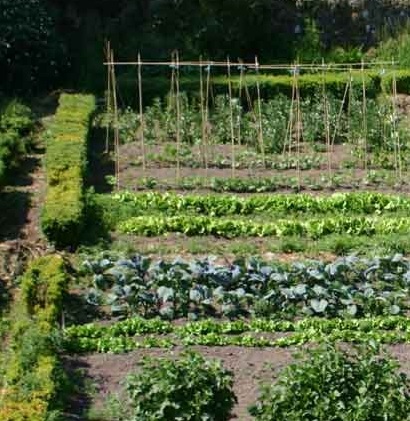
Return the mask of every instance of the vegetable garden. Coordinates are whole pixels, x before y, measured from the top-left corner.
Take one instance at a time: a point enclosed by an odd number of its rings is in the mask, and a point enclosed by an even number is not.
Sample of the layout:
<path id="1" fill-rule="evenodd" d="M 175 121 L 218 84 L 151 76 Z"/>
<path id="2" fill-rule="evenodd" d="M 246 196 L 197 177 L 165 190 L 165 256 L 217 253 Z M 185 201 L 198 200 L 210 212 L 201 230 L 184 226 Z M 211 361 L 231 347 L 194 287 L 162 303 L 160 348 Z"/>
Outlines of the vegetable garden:
<path id="1" fill-rule="evenodd" d="M 36 224 L 42 229 L 37 241 L 44 245 L 39 257 L 32 254 L 7 289 L 12 292 L 5 301 L 0 333 L 4 339 L 1 361 L 0 419 L 7 421 L 65 419 L 117 421 L 150 420 L 325 420 L 402 421 L 409 418 L 410 287 L 409 144 L 408 109 L 403 105 L 410 91 L 409 74 L 394 63 L 364 63 L 344 65 L 265 65 L 237 62 L 184 62 L 175 54 L 170 62 L 115 63 L 112 50 L 107 45 L 107 88 L 104 96 L 62 93 L 53 116 L 39 129 L 44 147 L 44 196 Z M 0 128 L 5 151 L 0 158 L 7 176 L 24 156 L 24 140 L 31 135 L 35 126 L 29 108 L 13 102 L 1 111 Z M 136 74 L 121 70 L 131 65 Z"/>

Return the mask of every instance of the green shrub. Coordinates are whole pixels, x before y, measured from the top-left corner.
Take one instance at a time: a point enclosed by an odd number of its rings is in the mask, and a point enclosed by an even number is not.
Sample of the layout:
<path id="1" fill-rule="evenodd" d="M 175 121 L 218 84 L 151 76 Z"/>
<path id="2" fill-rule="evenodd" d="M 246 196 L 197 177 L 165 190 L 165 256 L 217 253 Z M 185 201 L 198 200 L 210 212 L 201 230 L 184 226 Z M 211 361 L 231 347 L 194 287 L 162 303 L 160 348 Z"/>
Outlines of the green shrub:
<path id="1" fill-rule="evenodd" d="M 66 383 L 66 378 L 61 366 L 58 356 L 58 332 L 56 326 L 62 310 L 62 298 L 67 288 L 67 277 L 63 260 L 60 256 L 52 255 L 39 258 L 33 261 L 22 278 L 22 293 L 15 305 L 13 322 L 11 327 L 10 352 L 4 382 L 4 393 L 0 403 L 0 419 L 6 421 L 46 421 L 53 414 L 57 413 L 62 401 L 61 392 Z"/>
<path id="2" fill-rule="evenodd" d="M 33 120 L 31 110 L 16 99 L 5 101 L 0 107 L 0 184 L 4 184 L 8 172 L 12 169 L 18 166 L 27 148 L 28 136 L 33 126 Z"/>
<path id="3" fill-rule="evenodd" d="M 83 180 L 87 159 L 87 144 L 89 125 L 91 116 L 95 109 L 95 97 L 87 95 L 71 95 L 63 94 L 60 98 L 60 104 L 47 137 L 46 166 L 48 184 L 46 197 L 41 219 L 42 230 L 50 241 L 59 246 L 77 245 L 82 230 L 84 221 L 84 207 Z"/>
<path id="4" fill-rule="evenodd" d="M 409 419 L 410 401 L 408 391 L 409 383 L 405 375 L 397 373 L 399 364 L 387 355 L 379 355 L 377 347 L 368 345 L 353 352 L 331 345 L 326 345 L 310 350 L 303 354 L 301 361 L 292 364 L 280 374 L 275 384 L 264 388 L 257 404 L 249 410 L 257 421 L 353 421 L 403 421 Z"/>
<path id="5" fill-rule="evenodd" d="M 390 70 L 382 79 L 382 87 L 384 92 L 391 94 L 393 90 L 393 83 L 394 77 L 396 80 L 397 92 L 401 94 L 410 94 L 410 70 L 399 70 L 394 72 Z"/>
<path id="6" fill-rule="evenodd" d="M 63 297 L 67 290 L 68 280 L 63 259 L 57 255 L 52 255 L 39 258 L 33 262 L 23 276 L 21 285 L 22 291 L 22 299 L 27 312 L 31 316 L 35 316 L 41 320 L 45 320 L 51 323 L 55 323 L 61 314 Z"/>
<path id="7" fill-rule="evenodd" d="M 279 94 L 291 97 L 294 80 L 292 74 L 272 75 L 262 73 L 258 76 L 250 69 L 242 81 L 242 86 L 247 86 L 253 102 L 257 97 L 257 82 L 259 82 L 260 92 L 263 99 L 270 99 Z M 170 90 L 170 78 L 155 76 L 147 77 L 143 81 L 144 99 L 148 106 L 156 97 L 165 98 Z M 301 97 L 311 96 L 321 92 L 323 88 L 323 77 L 320 72 L 301 74 L 298 79 Z M 325 76 L 326 89 L 329 93 L 338 98 L 342 98 L 349 79 L 349 73 L 344 72 L 336 73 L 326 71 Z M 135 90 L 136 78 L 135 73 L 124 74 L 118 78 L 118 85 L 125 103 L 131 106 L 136 106 L 135 97 Z M 366 70 L 364 75 L 367 95 L 374 98 L 379 93 L 382 75 L 376 72 Z M 199 76 L 181 76 L 180 85 L 181 92 L 186 92 L 189 97 L 198 97 L 199 89 Z M 228 77 L 219 75 L 211 77 L 212 90 L 214 95 L 228 95 Z M 352 70 L 352 83 L 354 90 L 360 91 L 362 87 L 362 71 Z M 241 78 L 237 75 L 232 75 L 231 80 L 234 95 L 238 95 Z M 246 91 L 242 88 L 242 103 L 247 104 Z"/>
<path id="8" fill-rule="evenodd" d="M 161 421 L 166 420 L 206 420 L 223 421 L 229 419 L 230 413 L 236 399 L 232 391 L 233 378 L 231 373 L 224 369 L 219 362 L 206 360 L 199 354 L 188 352 L 176 360 L 164 359 L 144 359 L 140 371 L 128 377 L 126 381 L 126 388 L 128 399 L 129 409 L 122 419 L 131 420 Z"/>

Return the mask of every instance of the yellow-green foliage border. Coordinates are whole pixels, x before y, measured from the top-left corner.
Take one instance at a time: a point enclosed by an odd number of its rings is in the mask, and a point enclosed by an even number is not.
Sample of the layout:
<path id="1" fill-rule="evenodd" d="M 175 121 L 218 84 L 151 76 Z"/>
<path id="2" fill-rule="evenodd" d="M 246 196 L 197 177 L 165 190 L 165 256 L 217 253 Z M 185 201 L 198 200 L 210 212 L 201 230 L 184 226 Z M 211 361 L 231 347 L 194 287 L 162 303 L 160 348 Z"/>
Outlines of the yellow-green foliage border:
<path id="1" fill-rule="evenodd" d="M 95 99 L 92 95 L 69 94 L 61 94 L 59 102 L 59 106 L 48 134 L 46 148 L 46 159 L 47 193 L 41 219 L 42 230 L 49 240 L 59 246 L 72 246 L 76 245 L 84 223 L 84 199 L 83 192 L 84 176 L 87 160 L 87 143 L 91 118 L 96 106 Z"/>
<path id="2" fill-rule="evenodd" d="M 63 298 L 68 288 L 68 277 L 63 257 L 56 255 L 50 255 L 34 260 L 22 278 L 20 295 L 15 305 L 11 330 L 10 355 L 0 397 L 0 421 L 45 421 L 53 410 L 58 409 L 59 399 L 59 393 L 64 383 L 64 375 L 61 369 L 54 338 L 58 330 L 58 324 L 62 309 Z"/>

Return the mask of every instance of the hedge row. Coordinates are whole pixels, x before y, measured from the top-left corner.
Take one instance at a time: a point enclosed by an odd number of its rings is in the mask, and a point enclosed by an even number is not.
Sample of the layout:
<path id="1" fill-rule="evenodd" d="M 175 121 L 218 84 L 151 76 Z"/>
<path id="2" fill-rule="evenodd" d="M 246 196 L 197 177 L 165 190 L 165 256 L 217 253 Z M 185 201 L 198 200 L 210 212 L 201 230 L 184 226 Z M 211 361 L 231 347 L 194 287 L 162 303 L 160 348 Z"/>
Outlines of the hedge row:
<path id="1" fill-rule="evenodd" d="M 280 93 L 288 96 L 292 95 L 293 75 L 278 75 L 274 76 L 261 74 L 258 79 L 256 75 L 248 74 L 244 79 L 243 86 L 247 85 L 252 98 L 256 98 L 256 85 L 259 80 L 261 94 L 263 98 L 270 98 Z M 383 91 L 392 92 L 392 85 L 393 71 L 386 72 L 366 71 L 364 79 L 366 87 L 366 93 L 368 97 L 374 97 Z M 143 80 L 144 99 L 148 104 L 154 97 L 163 97 L 168 94 L 170 87 L 169 77 L 147 76 Z M 327 92 L 339 98 L 343 97 L 351 73 L 336 73 L 327 72 L 324 78 Z M 298 79 L 301 96 L 309 96 L 322 91 L 323 87 L 323 76 L 320 72 L 316 74 L 302 74 Z M 119 87 L 122 98 L 131 105 L 135 102 L 135 74 L 125 74 L 119 77 Z M 181 90 L 198 96 L 199 88 L 199 75 L 182 76 L 180 82 Z M 396 72 L 397 86 L 398 93 L 410 94 L 410 70 L 401 70 Z M 228 80 L 226 76 L 215 76 L 211 79 L 213 95 L 228 94 Z M 354 70 L 351 74 L 353 89 L 359 93 L 362 89 L 363 79 L 361 71 Z M 231 80 L 234 94 L 238 94 L 240 82 L 239 76 L 233 76 Z M 245 90 L 242 89 L 243 100 L 246 101 Z"/>
<path id="2" fill-rule="evenodd" d="M 41 223 L 43 231 L 49 240 L 59 246 L 75 245 L 83 227 L 84 219 L 84 206 L 83 181 L 87 158 L 87 142 L 91 117 L 95 109 L 95 97 L 88 95 L 73 95 L 63 94 L 60 98 L 59 106 L 47 137 L 46 163 L 47 183 L 47 193 L 41 219 Z"/>
<path id="3" fill-rule="evenodd" d="M 7 173 L 18 165 L 22 157 L 26 151 L 27 138 L 33 127 L 34 123 L 30 109 L 15 99 L 8 101 L 4 101 L 0 106 L 0 184 L 5 184 Z"/>
<path id="4" fill-rule="evenodd" d="M 56 415 L 61 405 L 61 391 L 65 383 L 65 377 L 58 357 L 56 340 L 59 319 L 62 311 L 62 301 L 68 287 L 68 280 L 63 259 L 57 254 L 40 258 L 32 262 L 22 279 L 22 291 L 15 308 L 15 317 L 11 330 L 10 356 L 3 384 L 3 395 L 0 401 L 0 420 L 5 421 L 46 421 L 52 414 Z"/>

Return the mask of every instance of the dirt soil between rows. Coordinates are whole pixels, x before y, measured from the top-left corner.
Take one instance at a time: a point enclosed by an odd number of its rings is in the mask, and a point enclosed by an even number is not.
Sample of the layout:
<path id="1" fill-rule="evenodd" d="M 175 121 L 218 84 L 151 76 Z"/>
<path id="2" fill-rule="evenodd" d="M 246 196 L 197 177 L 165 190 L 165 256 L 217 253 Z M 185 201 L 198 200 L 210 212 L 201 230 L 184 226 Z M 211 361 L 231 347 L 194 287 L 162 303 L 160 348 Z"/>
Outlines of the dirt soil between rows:
<path id="1" fill-rule="evenodd" d="M 248 412 L 248 407 L 258 399 L 260 383 L 270 383 L 281 370 L 292 362 L 295 348 L 288 348 L 284 349 L 274 348 L 215 347 L 193 347 L 192 349 L 201 353 L 205 358 L 222 360 L 224 367 L 234 372 L 234 391 L 238 401 L 233 411 L 232 420 L 248 421 L 253 419 Z M 178 347 L 171 351 L 156 349 L 139 350 L 131 353 L 115 355 L 111 354 L 93 354 L 85 356 L 67 358 L 66 365 L 72 373 L 79 369 L 84 370 L 87 380 L 94 385 L 96 392 L 90 402 L 80 398 L 74 403 L 76 412 L 79 413 L 88 406 L 94 410 L 98 411 L 103 409 L 105 401 L 111 394 L 121 392 L 121 383 L 128 374 L 136 370 L 139 361 L 145 356 L 156 357 L 177 358 L 184 348 Z M 393 345 L 385 348 L 400 361 L 402 371 L 410 376 L 410 345 Z"/>

